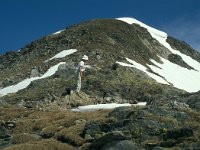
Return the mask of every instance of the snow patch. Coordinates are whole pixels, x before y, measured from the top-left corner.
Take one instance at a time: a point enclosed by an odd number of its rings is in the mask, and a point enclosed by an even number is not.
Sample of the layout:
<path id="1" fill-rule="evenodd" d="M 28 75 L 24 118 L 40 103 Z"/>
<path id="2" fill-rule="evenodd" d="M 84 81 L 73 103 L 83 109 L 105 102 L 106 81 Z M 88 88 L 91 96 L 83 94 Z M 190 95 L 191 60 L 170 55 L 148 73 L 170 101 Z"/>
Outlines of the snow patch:
<path id="1" fill-rule="evenodd" d="M 51 58 L 45 61 L 45 63 L 53 59 L 63 58 L 67 56 L 68 55 L 75 53 L 77 50 L 78 49 L 70 49 L 68 50 L 64 50 L 60 52 Z"/>
<path id="2" fill-rule="evenodd" d="M 60 33 L 65 30 L 61 30 L 59 31 L 58 31 L 52 34 L 55 35 Z"/>
<path id="3" fill-rule="evenodd" d="M 146 102 L 140 102 L 136 104 L 131 104 L 127 103 L 121 104 L 114 103 L 106 104 L 101 104 L 93 105 L 79 106 L 78 108 L 72 109 L 72 111 L 77 112 L 93 111 L 99 110 L 102 109 L 113 109 L 119 107 L 135 106 L 144 106 L 148 103 Z"/>
<path id="4" fill-rule="evenodd" d="M 176 64 L 172 63 L 168 60 L 161 57 L 160 58 L 163 63 L 162 65 L 154 60 L 150 60 L 153 64 L 157 65 L 155 66 L 151 65 L 148 65 L 152 70 L 165 78 L 168 82 L 172 83 L 174 87 L 185 90 L 188 92 L 196 92 L 200 90 L 200 84 L 197 83 L 200 83 L 200 73 L 199 71 L 191 70 L 188 69 L 180 66 Z"/>
<path id="5" fill-rule="evenodd" d="M 53 75 L 57 70 L 59 66 L 59 65 L 64 64 L 65 64 L 65 62 L 62 62 L 58 63 L 58 64 L 54 66 L 49 69 L 48 70 L 45 74 L 40 77 L 36 77 L 28 78 L 18 83 L 18 84 L 6 87 L 0 90 L 0 95 L 3 96 L 4 96 L 10 93 L 15 93 L 19 91 L 20 90 L 24 89 L 29 86 L 31 82 L 37 80 L 49 77 Z"/>

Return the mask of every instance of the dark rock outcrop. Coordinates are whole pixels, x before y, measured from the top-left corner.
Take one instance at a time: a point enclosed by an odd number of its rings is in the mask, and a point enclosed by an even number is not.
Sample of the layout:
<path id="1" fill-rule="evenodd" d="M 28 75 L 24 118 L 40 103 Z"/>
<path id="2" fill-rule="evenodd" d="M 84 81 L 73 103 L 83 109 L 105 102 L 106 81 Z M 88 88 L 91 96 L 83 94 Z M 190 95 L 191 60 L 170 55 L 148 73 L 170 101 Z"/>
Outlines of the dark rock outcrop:
<path id="1" fill-rule="evenodd" d="M 185 63 L 181 57 L 182 56 L 180 56 L 176 54 L 169 54 L 168 56 L 168 60 L 171 62 L 183 67 L 187 68 L 188 69 L 195 69 L 193 68 L 186 63 Z"/>
<path id="2" fill-rule="evenodd" d="M 61 64 L 58 68 L 58 69 L 55 74 L 54 76 L 60 78 L 64 78 L 68 79 L 74 77 L 76 73 L 75 74 L 75 70 L 74 61 L 73 63 L 70 59 L 66 64 Z"/>
<path id="3" fill-rule="evenodd" d="M 191 138 L 194 142 L 199 140 L 193 135 L 199 131 L 199 127 L 195 127 L 196 125 L 189 126 L 186 124 L 190 122 L 197 123 L 198 120 L 193 113 L 184 108 L 175 109 L 169 106 L 161 106 L 157 107 L 153 106 L 143 107 L 145 108 L 131 107 L 127 107 L 117 108 L 109 114 L 108 118 L 113 118 L 107 122 L 88 122 L 85 127 L 83 134 L 86 140 L 92 142 L 90 149 L 102 149 L 106 148 L 111 149 L 117 148 L 132 149 L 138 148 L 139 149 L 145 148 L 146 149 L 154 149 L 173 148 L 177 147 L 182 148 L 186 147 L 182 144 L 190 143 Z M 121 143 L 128 142 L 127 147 Z M 182 109 L 183 112 L 178 112 Z M 180 122 L 184 122 L 183 124 Z"/>

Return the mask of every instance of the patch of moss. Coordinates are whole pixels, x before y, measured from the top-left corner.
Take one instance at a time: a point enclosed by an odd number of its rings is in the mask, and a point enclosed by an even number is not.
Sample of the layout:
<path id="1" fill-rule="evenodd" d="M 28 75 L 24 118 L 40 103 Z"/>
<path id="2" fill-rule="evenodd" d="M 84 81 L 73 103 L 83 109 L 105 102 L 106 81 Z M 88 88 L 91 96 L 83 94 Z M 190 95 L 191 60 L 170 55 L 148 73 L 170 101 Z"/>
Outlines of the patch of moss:
<path id="1" fill-rule="evenodd" d="M 77 149 L 75 148 L 74 147 L 67 144 L 62 143 L 53 139 L 49 139 L 40 141 L 36 142 L 32 142 L 23 144 L 15 145 L 4 149 L 7 150 L 53 150 L 57 149 L 62 150 L 73 150 Z"/>

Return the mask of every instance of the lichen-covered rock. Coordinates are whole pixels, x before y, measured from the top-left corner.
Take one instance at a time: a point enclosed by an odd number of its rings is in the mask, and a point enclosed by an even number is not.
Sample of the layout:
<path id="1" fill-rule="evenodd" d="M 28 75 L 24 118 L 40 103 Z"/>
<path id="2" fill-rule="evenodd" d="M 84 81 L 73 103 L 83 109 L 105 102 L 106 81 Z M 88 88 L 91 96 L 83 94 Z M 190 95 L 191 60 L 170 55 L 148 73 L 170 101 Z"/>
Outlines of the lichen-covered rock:
<path id="1" fill-rule="evenodd" d="M 129 140 L 131 138 L 128 136 L 131 136 L 126 134 L 128 133 L 124 134 L 123 132 L 117 131 L 112 131 L 114 132 L 110 132 L 106 134 L 102 135 L 101 136 L 96 138 L 90 147 L 90 149 L 105 149 L 107 147 L 111 147 L 110 144 L 116 142 L 112 147 L 117 147 L 117 141 Z M 131 143 L 130 141 L 129 145 L 130 143 L 129 148 L 131 144 Z M 105 148 L 102 148 L 103 147 Z"/>
<path id="2" fill-rule="evenodd" d="M 39 71 L 37 67 L 36 67 L 31 70 L 31 74 L 30 77 L 39 77 L 40 75 Z"/>
<path id="3" fill-rule="evenodd" d="M 200 91 L 198 92 L 193 94 L 189 94 L 188 98 L 187 103 L 189 106 L 189 107 L 198 111 L 200 111 Z"/>
<path id="4" fill-rule="evenodd" d="M 103 150 L 138 150 L 139 148 L 133 141 L 129 140 L 121 140 L 123 141 L 116 140 L 118 141 L 113 141 L 109 143 L 107 143 L 100 149 Z"/>
<path id="5" fill-rule="evenodd" d="M 72 62 L 71 60 L 69 61 L 65 64 L 61 64 L 58 68 L 58 69 L 55 74 L 54 76 L 56 77 L 60 77 L 64 78 L 62 77 L 68 78 L 72 78 L 70 77 L 76 76 L 74 62 Z"/>
<path id="6" fill-rule="evenodd" d="M 4 148 L 10 145 L 11 144 L 11 140 L 10 142 L 12 136 L 9 131 L 10 130 L 8 130 L 4 127 L 2 123 L 0 123 L 0 149 Z"/>
<path id="7" fill-rule="evenodd" d="M 181 143 L 190 143 L 190 139 L 197 140 L 194 135 L 194 134 L 199 132 L 200 128 L 196 126 L 198 126 L 198 118 L 194 112 L 189 109 L 181 108 L 182 112 L 180 112 L 180 109 L 175 109 L 168 105 L 162 106 L 149 106 L 141 108 L 137 107 L 125 107 L 117 108 L 108 115 L 109 117 L 113 119 L 108 122 L 87 122 L 83 134 L 88 138 L 86 139 L 92 143 L 90 148 L 94 149 L 98 147 L 113 149 L 118 147 L 120 147 L 117 143 L 121 141 L 126 140 L 132 141 L 133 147 L 137 147 L 137 145 L 139 149 L 145 148 L 150 149 L 162 149 L 167 147 L 170 148 L 184 148 L 184 146 L 179 143 L 181 139 Z M 193 126 L 188 126 L 189 122 L 193 122 Z M 119 134 L 124 136 L 118 136 L 113 133 L 121 133 Z M 125 139 L 117 139 L 117 137 L 122 137 Z M 107 135 L 115 135 L 113 138 Z M 112 143 L 113 145 L 109 144 Z"/>

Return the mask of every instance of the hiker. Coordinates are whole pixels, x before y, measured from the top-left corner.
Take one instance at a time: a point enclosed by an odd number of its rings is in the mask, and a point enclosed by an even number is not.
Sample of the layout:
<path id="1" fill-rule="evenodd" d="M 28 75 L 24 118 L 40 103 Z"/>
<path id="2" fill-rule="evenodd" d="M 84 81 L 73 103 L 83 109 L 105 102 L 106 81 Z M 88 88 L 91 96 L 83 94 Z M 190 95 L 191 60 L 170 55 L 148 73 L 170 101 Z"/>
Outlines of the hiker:
<path id="1" fill-rule="evenodd" d="M 89 61 L 88 60 L 88 56 L 84 55 L 76 68 L 77 78 L 77 83 L 76 92 L 79 93 L 81 89 L 81 78 L 83 77 L 83 73 L 85 70 L 85 62 Z"/>

